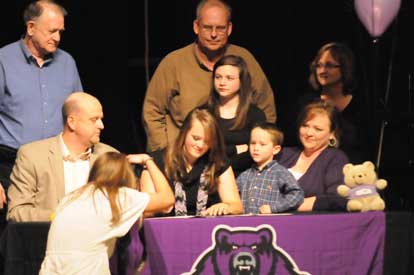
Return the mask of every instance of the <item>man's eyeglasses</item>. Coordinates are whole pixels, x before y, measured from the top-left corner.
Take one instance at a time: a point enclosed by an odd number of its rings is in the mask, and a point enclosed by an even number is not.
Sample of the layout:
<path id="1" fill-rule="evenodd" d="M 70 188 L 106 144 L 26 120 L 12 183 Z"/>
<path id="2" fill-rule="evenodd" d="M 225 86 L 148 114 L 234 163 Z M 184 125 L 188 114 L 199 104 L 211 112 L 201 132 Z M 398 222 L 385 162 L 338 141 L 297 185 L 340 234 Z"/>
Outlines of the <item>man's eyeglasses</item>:
<path id="1" fill-rule="evenodd" d="M 208 33 L 209 34 L 215 32 L 217 34 L 222 35 L 226 33 L 227 31 L 227 26 L 215 26 L 207 25 L 203 25 L 202 24 L 201 29 L 204 33 Z"/>
<path id="2" fill-rule="evenodd" d="M 339 64 L 335 64 L 328 62 L 327 63 L 323 64 L 325 63 L 316 63 L 314 67 L 317 69 L 326 68 L 324 69 L 331 70 L 337 68 L 341 67 L 340 66 Z"/>

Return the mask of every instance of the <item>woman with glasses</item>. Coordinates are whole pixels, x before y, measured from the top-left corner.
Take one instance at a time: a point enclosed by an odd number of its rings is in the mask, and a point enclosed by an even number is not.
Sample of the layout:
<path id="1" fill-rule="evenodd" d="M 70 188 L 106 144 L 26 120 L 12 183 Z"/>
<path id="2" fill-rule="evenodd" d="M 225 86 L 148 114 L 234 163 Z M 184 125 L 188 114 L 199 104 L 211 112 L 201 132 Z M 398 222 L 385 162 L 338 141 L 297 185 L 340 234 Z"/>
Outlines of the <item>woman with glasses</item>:
<path id="1" fill-rule="evenodd" d="M 369 153 L 366 129 L 367 122 L 365 120 L 368 116 L 364 113 L 366 108 L 362 98 L 356 92 L 354 54 L 345 44 L 334 42 L 324 45 L 320 48 L 310 65 L 310 72 L 309 81 L 312 91 L 302 96 L 299 100 L 298 106 L 305 106 L 306 104 L 316 100 L 322 100 L 333 105 L 340 114 L 339 121 L 341 125 L 341 143 L 340 147 L 348 156 L 352 163 L 360 163 L 369 159 Z"/>
<path id="2" fill-rule="evenodd" d="M 321 99 L 332 103 L 339 112 L 343 112 L 354 103 L 353 98 L 353 92 L 355 88 L 354 65 L 354 56 L 351 50 L 344 44 L 334 42 L 324 45 L 318 52 L 310 66 L 310 75 L 309 80 L 310 84 L 315 91 L 318 91 Z"/>
<path id="3" fill-rule="evenodd" d="M 248 147 L 251 129 L 257 122 L 266 122 L 266 117 L 263 111 L 254 104 L 252 99 L 255 92 L 251 84 L 251 78 L 245 62 L 241 57 L 233 55 L 228 55 L 223 57 L 215 64 L 213 69 L 212 88 L 208 102 L 208 109 L 216 118 L 223 134 L 226 147 L 226 154 L 230 161 L 236 176 L 251 166 L 253 161 L 248 151 Z"/>

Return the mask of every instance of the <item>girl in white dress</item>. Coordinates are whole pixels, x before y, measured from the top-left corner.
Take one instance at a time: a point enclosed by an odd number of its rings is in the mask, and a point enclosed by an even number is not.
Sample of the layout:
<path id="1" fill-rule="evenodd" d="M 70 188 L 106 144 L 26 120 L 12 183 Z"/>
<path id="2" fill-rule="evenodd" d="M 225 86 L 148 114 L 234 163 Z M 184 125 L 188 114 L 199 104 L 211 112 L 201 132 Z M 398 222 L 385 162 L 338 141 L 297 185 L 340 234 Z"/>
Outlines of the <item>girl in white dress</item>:
<path id="1" fill-rule="evenodd" d="M 100 156 L 92 166 L 87 184 L 64 197 L 57 208 L 48 235 L 46 255 L 39 274 L 89 274 L 110 274 L 109 265 L 109 258 L 113 251 L 116 239 L 126 234 L 135 222 L 142 216 L 143 212 L 149 213 L 170 210 L 174 203 L 174 195 L 165 178 L 151 158 L 145 154 L 138 154 L 127 156 L 119 153 L 109 152 Z M 148 194 L 137 191 L 136 179 L 131 167 L 130 163 L 143 165 L 145 168 L 142 174 L 141 180 L 154 185 L 156 193 Z"/>

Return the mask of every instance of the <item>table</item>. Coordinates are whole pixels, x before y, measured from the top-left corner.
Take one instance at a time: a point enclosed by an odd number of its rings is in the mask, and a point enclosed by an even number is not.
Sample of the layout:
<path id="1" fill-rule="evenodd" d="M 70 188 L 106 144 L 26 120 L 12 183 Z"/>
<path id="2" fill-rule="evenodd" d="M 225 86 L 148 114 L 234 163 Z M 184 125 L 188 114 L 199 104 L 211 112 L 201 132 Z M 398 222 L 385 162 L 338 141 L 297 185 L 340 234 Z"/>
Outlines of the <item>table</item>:
<path id="1" fill-rule="evenodd" d="M 385 214 L 381 212 L 370 212 L 368 213 L 354 213 L 307 215 L 232 216 L 211 218 L 155 218 L 145 220 L 144 224 L 147 258 L 147 263 L 143 274 L 181 274 L 187 272 L 191 275 L 198 267 L 202 274 L 214 274 L 214 270 L 219 270 L 224 274 L 230 274 L 230 270 L 241 270 L 249 268 L 258 272 L 253 274 L 266 274 L 270 270 L 277 271 L 277 274 L 383 274 L 383 266 L 385 231 Z M 295 269 L 296 273 L 291 273 L 290 269 Z"/>
<path id="2" fill-rule="evenodd" d="M 0 240 L 0 253 L 4 261 L 3 272 L 0 269 L 0 274 L 9 275 L 34 275 L 39 273 L 41 264 L 45 255 L 48 234 L 50 222 L 26 222 L 12 223 L 8 224 Z M 143 249 L 139 234 L 139 228 L 135 223 L 127 235 L 117 240 L 115 251 L 110 260 L 111 275 L 134 274 L 136 267 L 140 262 L 142 257 Z"/>
<path id="3" fill-rule="evenodd" d="M 24 223 L 9 223 L 2 235 L 0 243 L 0 249 L 1 253 L 4 258 L 4 275 L 17 275 L 38 274 L 41 262 L 42 262 L 45 254 L 48 231 L 50 226 L 50 222 L 26 222 Z"/>
<path id="4" fill-rule="evenodd" d="M 183 272 L 189 272 L 199 256 L 213 244 L 212 233 L 216 226 L 224 225 L 231 227 L 255 227 L 265 224 L 269 225 L 275 230 L 277 246 L 289 255 L 300 271 L 316 274 L 360 274 L 409 275 L 414 274 L 414 212 L 370 212 L 364 213 L 323 214 L 264 216 L 200 218 L 183 218 L 145 219 L 144 228 L 147 255 L 145 268 L 142 274 L 179 274 Z M 5 259 L 5 274 L 20 275 L 37 274 L 45 252 L 49 223 L 9 223 L 0 242 L 0 253 Z M 131 230 L 128 236 L 117 243 L 119 250 L 110 260 L 113 274 L 134 274 L 133 270 L 142 253 L 141 241 L 136 228 Z"/>
<path id="5" fill-rule="evenodd" d="M 388 275 L 403 274 L 410 275 L 414 274 L 414 212 L 386 212 L 386 233 L 384 253 L 384 274 Z"/>

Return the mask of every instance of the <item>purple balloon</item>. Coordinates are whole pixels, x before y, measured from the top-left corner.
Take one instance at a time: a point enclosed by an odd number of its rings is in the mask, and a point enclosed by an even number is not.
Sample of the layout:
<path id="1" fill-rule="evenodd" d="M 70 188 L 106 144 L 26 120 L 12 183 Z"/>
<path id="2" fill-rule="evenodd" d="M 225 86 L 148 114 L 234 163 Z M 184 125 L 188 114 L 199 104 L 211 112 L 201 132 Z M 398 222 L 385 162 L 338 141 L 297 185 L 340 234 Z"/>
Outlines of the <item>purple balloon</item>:
<path id="1" fill-rule="evenodd" d="M 393 20 L 397 14 L 400 8 L 401 0 L 355 0 L 354 3 L 357 14 L 360 20 L 363 24 L 372 37 L 376 38 L 381 36 Z"/>

